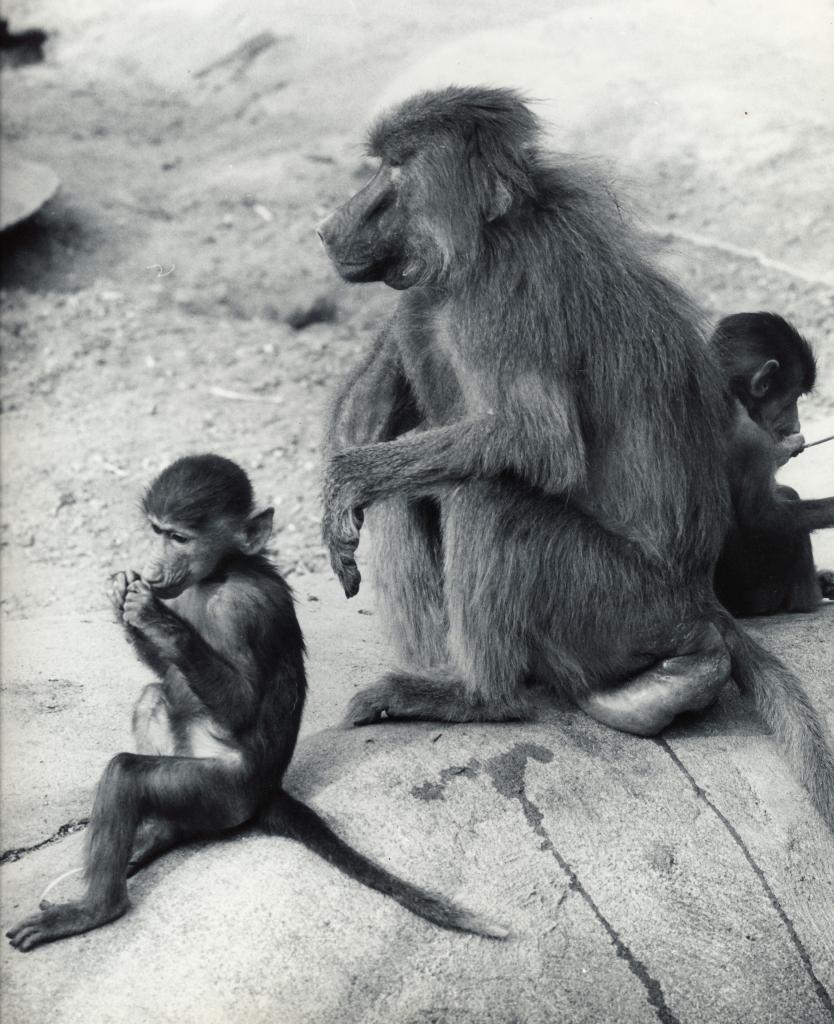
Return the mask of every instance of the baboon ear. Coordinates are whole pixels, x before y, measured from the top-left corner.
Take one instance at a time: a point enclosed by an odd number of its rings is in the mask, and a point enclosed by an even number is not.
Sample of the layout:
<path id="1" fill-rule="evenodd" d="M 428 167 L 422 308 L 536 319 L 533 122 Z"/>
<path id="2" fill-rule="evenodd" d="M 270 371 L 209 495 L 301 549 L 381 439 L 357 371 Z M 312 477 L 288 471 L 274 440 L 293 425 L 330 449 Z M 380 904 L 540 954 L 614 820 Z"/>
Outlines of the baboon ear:
<path id="1" fill-rule="evenodd" d="M 272 533 L 274 510 L 271 506 L 260 512 L 252 514 L 247 520 L 244 526 L 243 535 L 241 539 L 241 550 L 246 554 L 255 554 L 261 551 L 266 545 Z"/>
<path id="2" fill-rule="evenodd" d="M 760 367 L 753 375 L 750 382 L 750 392 L 753 397 L 761 399 L 766 395 L 773 381 L 773 377 L 780 367 L 780 363 L 774 359 L 769 359 L 760 366 Z"/>
<path id="3" fill-rule="evenodd" d="M 512 192 L 502 179 L 499 168 L 493 155 L 494 144 L 487 135 L 476 125 L 466 134 L 466 151 L 473 179 L 480 214 L 484 217 L 486 223 L 496 220 L 507 212 L 512 204 Z"/>
<path id="4" fill-rule="evenodd" d="M 509 209 L 512 204 L 512 194 L 507 186 L 500 179 L 496 179 L 492 192 L 491 200 L 486 211 L 486 216 L 487 222 L 493 221 L 504 215 Z"/>

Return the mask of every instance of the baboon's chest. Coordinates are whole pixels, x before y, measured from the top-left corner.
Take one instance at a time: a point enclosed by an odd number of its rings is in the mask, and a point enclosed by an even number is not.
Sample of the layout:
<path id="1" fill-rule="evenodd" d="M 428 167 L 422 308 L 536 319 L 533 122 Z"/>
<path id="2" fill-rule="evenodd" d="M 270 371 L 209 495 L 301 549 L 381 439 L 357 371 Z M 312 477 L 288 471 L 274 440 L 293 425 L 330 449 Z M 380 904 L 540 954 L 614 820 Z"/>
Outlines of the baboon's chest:
<path id="1" fill-rule="evenodd" d="M 173 666 L 167 673 L 163 684 L 166 724 L 173 741 L 173 748 L 170 752 L 181 756 L 204 757 L 239 760 L 240 752 L 232 734 L 214 718 L 204 703 L 194 692 L 182 674 Z"/>
<path id="2" fill-rule="evenodd" d="M 439 309 L 425 316 L 419 328 L 410 331 L 403 341 L 403 365 L 419 402 L 431 426 L 443 425 L 473 414 L 488 406 L 488 387 L 484 386 L 483 370 L 473 358 L 462 332 L 446 309 Z"/>

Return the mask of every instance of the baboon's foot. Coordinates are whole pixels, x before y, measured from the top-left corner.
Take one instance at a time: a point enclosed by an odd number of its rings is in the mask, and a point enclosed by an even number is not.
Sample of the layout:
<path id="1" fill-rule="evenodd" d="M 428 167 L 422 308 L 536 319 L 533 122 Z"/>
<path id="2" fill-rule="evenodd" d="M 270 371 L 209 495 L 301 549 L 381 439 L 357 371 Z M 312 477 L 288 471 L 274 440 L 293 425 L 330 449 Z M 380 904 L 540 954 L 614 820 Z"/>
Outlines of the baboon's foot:
<path id="1" fill-rule="evenodd" d="M 450 722 L 495 721 L 519 720 L 525 717 L 525 708 L 521 699 L 512 704 L 502 701 L 490 702 L 472 697 L 461 680 L 439 673 L 435 675 L 400 672 L 392 672 L 384 675 L 377 682 L 355 694 L 349 703 L 344 722 L 348 726 L 360 726 L 382 721 L 384 717 L 395 719 L 417 719 Z"/>
<path id="2" fill-rule="evenodd" d="M 97 905 L 84 901 L 60 904 L 41 904 L 44 908 L 38 913 L 26 917 L 6 933 L 12 945 L 22 952 L 27 952 L 43 944 L 97 928 L 123 915 L 128 908 L 129 904 L 126 897 L 120 902 L 106 906 Z"/>
<path id="3" fill-rule="evenodd" d="M 601 691 L 594 692 L 578 701 L 580 707 L 592 717 L 613 728 L 643 736 L 654 736 L 671 723 L 676 716 L 684 712 L 702 710 L 714 702 L 731 675 L 730 657 L 720 633 L 714 624 L 708 623 L 695 632 L 685 649 L 665 659 L 631 679 Z"/>

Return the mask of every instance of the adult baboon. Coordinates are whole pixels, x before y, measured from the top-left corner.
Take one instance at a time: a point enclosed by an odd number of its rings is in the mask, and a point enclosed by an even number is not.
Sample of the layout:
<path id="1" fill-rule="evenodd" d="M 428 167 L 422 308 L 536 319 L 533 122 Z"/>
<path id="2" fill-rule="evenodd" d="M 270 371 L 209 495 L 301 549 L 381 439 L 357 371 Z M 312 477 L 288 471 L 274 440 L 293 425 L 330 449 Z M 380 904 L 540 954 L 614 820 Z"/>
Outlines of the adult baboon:
<path id="1" fill-rule="evenodd" d="M 733 673 L 783 740 L 825 818 L 834 825 L 834 756 L 797 680 L 737 628 L 715 599 L 711 578 L 730 514 L 724 461 L 732 407 L 691 302 L 647 260 L 607 188 L 540 151 L 538 121 L 516 95 L 506 90 L 451 88 L 411 98 L 374 127 L 369 147 L 382 163 L 372 181 L 320 226 L 319 233 L 339 273 L 350 282 L 381 280 L 403 292 L 397 310 L 365 362 L 353 374 L 334 403 L 324 487 L 324 533 L 334 567 L 349 597 L 360 585 L 354 556 L 364 509 L 378 510 L 382 537 L 376 558 L 383 597 L 406 663 L 353 698 L 348 717 L 358 724 L 383 716 L 497 721 L 523 714 L 521 683 L 532 675 L 565 692 L 599 720 L 633 732 L 655 734 L 679 712 L 708 705 Z"/>

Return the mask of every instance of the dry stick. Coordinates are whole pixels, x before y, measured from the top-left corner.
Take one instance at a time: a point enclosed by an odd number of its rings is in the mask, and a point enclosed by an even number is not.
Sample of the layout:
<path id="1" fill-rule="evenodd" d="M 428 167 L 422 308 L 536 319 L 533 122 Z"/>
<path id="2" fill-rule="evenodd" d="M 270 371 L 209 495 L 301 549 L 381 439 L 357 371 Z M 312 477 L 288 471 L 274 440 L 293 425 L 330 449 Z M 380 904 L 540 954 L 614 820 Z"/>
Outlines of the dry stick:
<path id="1" fill-rule="evenodd" d="M 824 443 L 828 441 L 834 440 L 834 435 L 829 435 L 829 436 L 807 444 L 803 445 L 802 451 L 804 451 L 811 447 Z"/>
<path id="2" fill-rule="evenodd" d="M 272 404 L 282 404 L 283 400 L 279 397 L 250 393 L 246 393 L 232 390 L 217 386 L 211 386 L 206 389 L 208 393 L 215 397 L 231 400 L 250 402 L 262 402 Z"/>

